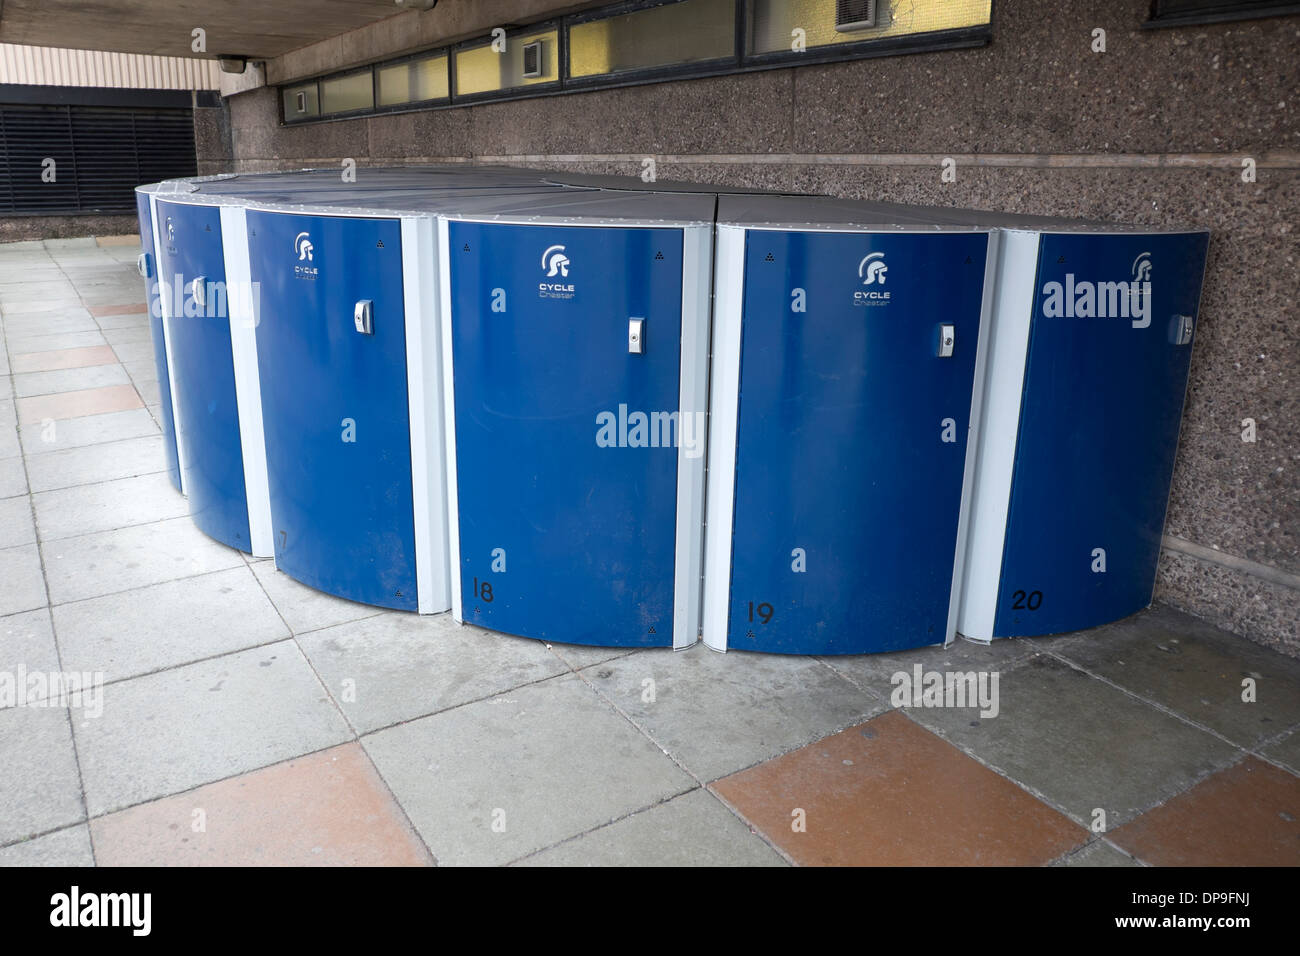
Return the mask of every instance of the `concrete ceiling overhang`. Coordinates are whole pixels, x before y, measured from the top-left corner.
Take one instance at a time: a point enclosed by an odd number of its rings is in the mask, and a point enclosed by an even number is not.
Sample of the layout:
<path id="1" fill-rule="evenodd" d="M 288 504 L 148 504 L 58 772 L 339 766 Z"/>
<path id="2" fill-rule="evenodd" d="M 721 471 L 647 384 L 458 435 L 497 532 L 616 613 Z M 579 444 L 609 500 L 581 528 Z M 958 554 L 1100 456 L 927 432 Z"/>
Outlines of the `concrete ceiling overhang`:
<path id="1" fill-rule="evenodd" d="M 0 0 L 0 42 L 65 48 L 190 57 L 204 55 L 193 50 L 193 31 L 200 27 L 206 32 L 206 55 L 233 53 L 265 60 L 403 13 L 403 7 L 390 0 Z"/>

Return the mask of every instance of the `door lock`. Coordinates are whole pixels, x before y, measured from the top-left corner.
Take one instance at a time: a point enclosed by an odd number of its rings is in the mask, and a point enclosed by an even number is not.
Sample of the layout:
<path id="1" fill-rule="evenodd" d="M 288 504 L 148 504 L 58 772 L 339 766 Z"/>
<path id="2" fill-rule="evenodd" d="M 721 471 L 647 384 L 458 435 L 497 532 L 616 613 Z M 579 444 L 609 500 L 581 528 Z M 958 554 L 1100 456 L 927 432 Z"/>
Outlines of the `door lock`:
<path id="1" fill-rule="evenodd" d="M 373 307 L 372 300 L 364 299 L 356 302 L 354 309 L 354 324 L 356 332 L 367 335 L 373 335 Z"/>
<path id="2" fill-rule="evenodd" d="M 644 318 L 630 318 L 628 332 L 628 352 L 632 354 L 640 354 L 644 353 Z"/>
<path id="3" fill-rule="evenodd" d="M 149 258 L 147 253 L 141 252 L 138 257 L 137 262 L 137 269 L 142 278 L 148 279 L 150 276 Z"/>
<path id="4" fill-rule="evenodd" d="M 1172 323 L 1172 332 L 1173 344 L 1180 346 L 1186 345 L 1192 342 L 1194 322 L 1193 317 L 1189 315 L 1174 315 Z"/>
<path id="5" fill-rule="evenodd" d="M 955 334 L 955 324 L 945 323 L 940 326 L 938 357 L 952 357 L 954 352 Z"/>

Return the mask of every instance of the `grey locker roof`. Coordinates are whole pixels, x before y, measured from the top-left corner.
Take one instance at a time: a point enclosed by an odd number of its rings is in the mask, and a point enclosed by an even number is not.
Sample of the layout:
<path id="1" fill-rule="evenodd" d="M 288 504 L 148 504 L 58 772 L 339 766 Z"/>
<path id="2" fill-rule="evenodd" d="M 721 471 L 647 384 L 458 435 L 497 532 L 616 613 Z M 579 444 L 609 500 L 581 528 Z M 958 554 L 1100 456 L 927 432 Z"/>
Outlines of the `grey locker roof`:
<path id="1" fill-rule="evenodd" d="M 645 223 L 713 223 L 714 193 L 666 193 L 648 190 L 631 191 L 565 185 L 545 180 L 546 172 L 496 167 L 459 165 L 438 167 L 358 168 L 356 182 L 344 183 L 339 168 L 173 180 L 140 188 L 161 198 L 200 204 L 244 206 L 256 209 L 363 216 L 414 214 L 432 214 L 529 222 L 635 221 Z"/>
<path id="2" fill-rule="evenodd" d="M 721 195 L 718 199 L 718 225 L 734 225 L 758 228 L 827 230 L 928 231 L 985 231 L 992 227 L 975 223 L 949 222 L 934 218 L 926 207 L 838 199 L 819 196 L 740 195 Z"/>
<path id="3" fill-rule="evenodd" d="M 1039 232 L 1068 232 L 1122 234 L 1178 233 L 1205 231 L 992 212 L 988 211 L 834 199 L 830 197 L 748 196 L 721 195 L 719 199 L 718 223 L 754 227 L 817 229 L 857 229 L 914 230 L 920 228 L 984 230 L 997 229 Z"/>

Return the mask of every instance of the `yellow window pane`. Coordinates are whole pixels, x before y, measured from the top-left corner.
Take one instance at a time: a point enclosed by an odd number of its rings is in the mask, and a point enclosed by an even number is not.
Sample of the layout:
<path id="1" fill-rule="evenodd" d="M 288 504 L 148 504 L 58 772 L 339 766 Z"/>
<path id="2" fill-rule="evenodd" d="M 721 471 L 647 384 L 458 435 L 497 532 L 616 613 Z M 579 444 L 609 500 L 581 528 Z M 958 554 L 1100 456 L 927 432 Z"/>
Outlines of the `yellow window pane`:
<path id="1" fill-rule="evenodd" d="M 595 76 L 651 67 L 676 65 L 733 56 L 735 43 L 735 0 L 685 0 L 681 2 L 574 25 L 569 30 L 569 76 Z"/>
<path id="2" fill-rule="evenodd" d="M 456 51 L 455 56 L 457 95 L 468 95 L 553 82 L 558 79 L 558 32 L 554 29 L 508 37 L 505 50 L 497 53 L 490 44 Z M 540 42 L 539 75 L 532 77 L 524 77 L 524 54 L 528 45 Z"/>
<path id="3" fill-rule="evenodd" d="M 818 47 L 990 24 L 992 0 L 877 0 L 875 27 L 842 32 L 835 30 L 836 0 L 751 0 L 751 21 L 747 26 L 747 51 L 751 54 L 791 52 L 797 43 L 796 31 L 802 31 L 802 39 L 808 49 Z"/>
<path id="4" fill-rule="evenodd" d="M 448 59 L 445 54 L 377 69 L 378 91 L 378 105 L 386 106 L 444 98 L 448 97 Z"/>
<path id="5" fill-rule="evenodd" d="M 321 113 L 331 114 L 373 107 L 373 97 L 372 74 L 367 72 L 321 81 Z"/>

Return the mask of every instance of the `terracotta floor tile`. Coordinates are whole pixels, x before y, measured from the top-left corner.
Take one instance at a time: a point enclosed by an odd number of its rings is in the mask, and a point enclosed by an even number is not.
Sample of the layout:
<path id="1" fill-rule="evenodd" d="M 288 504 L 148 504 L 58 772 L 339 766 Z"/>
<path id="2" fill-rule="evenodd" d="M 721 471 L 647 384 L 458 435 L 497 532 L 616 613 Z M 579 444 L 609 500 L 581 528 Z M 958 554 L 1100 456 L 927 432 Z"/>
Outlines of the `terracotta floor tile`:
<path id="1" fill-rule="evenodd" d="M 12 356 L 10 362 L 13 374 L 89 367 L 118 363 L 118 358 L 109 345 L 54 350 L 21 354 Z"/>
<path id="2" fill-rule="evenodd" d="M 1300 778 L 1252 756 L 1241 763 L 1218 773 L 1110 834 L 1110 839 L 1144 861 L 1161 866 L 1300 866 Z"/>
<path id="3" fill-rule="evenodd" d="M 147 311 L 146 303 L 129 303 L 120 305 L 91 305 L 87 307 L 91 315 L 96 317 L 143 312 Z"/>
<path id="4" fill-rule="evenodd" d="M 892 712 L 716 782 L 711 787 L 800 865 L 1021 865 L 1046 864 L 1087 840 L 1086 830 L 896 711 Z M 794 832 L 792 812 L 798 807 L 805 812 L 806 832 Z"/>
<path id="5" fill-rule="evenodd" d="M 21 398 L 16 400 L 20 423 L 25 425 L 36 424 L 48 419 L 64 419 L 122 411 L 143 406 L 135 387 L 128 385 L 110 386 Z"/>
<path id="6" fill-rule="evenodd" d="M 427 865 L 433 862 L 359 745 L 350 743 L 102 817 L 90 823 L 99 865 L 287 866 L 361 865 L 366 866 Z M 201 809 L 207 826 L 204 832 L 194 832 L 193 821 Z"/>

